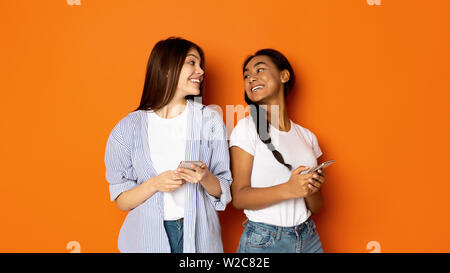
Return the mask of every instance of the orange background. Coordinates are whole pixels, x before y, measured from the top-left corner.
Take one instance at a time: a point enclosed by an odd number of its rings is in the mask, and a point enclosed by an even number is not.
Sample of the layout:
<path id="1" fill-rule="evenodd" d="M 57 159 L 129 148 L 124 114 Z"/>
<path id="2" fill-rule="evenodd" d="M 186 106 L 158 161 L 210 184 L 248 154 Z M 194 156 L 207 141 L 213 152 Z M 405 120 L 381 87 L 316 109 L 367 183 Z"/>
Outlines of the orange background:
<path id="1" fill-rule="evenodd" d="M 284 53 L 292 64 L 300 81 L 289 98 L 289 114 L 294 121 L 314 132 L 324 153 L 321 161 L 334 159 L 337 163 L 328 169 L 327 181 L 323 188 L 324 208 L 315 218 L 325 252 L 371 252 L 366 247 L 369 241 L 378 241 L 382 252 L 450 252 L 449 181 L 450 143 L 450 0 L 381 0 L 381 5 L 368 5 L 367 0 L 237 1 L 119 1 L 81 0 L 81 5 L 68 5 L 66 0 L 0 0 L 1 163 L 2 175 L 0 205 L 2 209 L 0 231 L 0 252 L 69 252 L 66 246 L 69 241 L 78 241 L 82 252 L 117 252 L 117 236 L 126 215 L 110 201 L 103 160 L 107 137 L 115 124 L 138 105 L 142 90 L 147 59 L 154 43 L 170 36 L 180 36 L 198 43 L 206 53 L 206 86 L 204 104 L 231 105 L 244 104 L 241 66 L 245 57 L 260 48 L 273 47 Z M 235 252 L 242 230 L 243 213 L 230 206 L 220 214 L 225 252 Z"/>

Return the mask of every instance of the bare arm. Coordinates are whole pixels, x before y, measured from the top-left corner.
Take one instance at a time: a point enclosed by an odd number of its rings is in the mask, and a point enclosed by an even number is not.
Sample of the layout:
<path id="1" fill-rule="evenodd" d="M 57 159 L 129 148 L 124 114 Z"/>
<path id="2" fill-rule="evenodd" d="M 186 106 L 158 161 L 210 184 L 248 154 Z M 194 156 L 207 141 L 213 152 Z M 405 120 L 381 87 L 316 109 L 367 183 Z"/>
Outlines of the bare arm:
<path id="1" fill-rule="evenodd" d="M 118 208 L 122 211 L 128 211 L 135 208 L 153 195 L 157 191 L 152 182 L 153 178 L 152 178 L 131 189 L 120 194 L 115 201 Z"/>
<path id="2" fill-rule="evenodd" d="M 222 192 L 220 185 L 220 183 L 217 177 L 211 174 L 212 175 L 208 176 L 200 182 L 201 184 L 209 194 L 217 198 L 219 198 Z"/>
<path id="3" fill-rule="evenodd" d="M 184 184 L 183 180 L 176 177 L 173 171 L 167 171 L 157 176 L 150 179 L 133 188 L 122 193 L 117 197 L 115 201 L 119 209 L 123 211 L 128 211 L 135 208 L 141 204 L 149 198 L 158 191 L 164 192 L 168 192 L 173 191 L 179 188 Z"/>
<path id="4" fill-rule="evenodd" d="M 233 177 L 233 183 L 231 187 L 233 199 L 232 200 L 234 206 L 238 209 L 248 209 L 255 210 L 262 209 L 285 200 L 306 196 L 314 191 L 308 184 L 308 179 L 312 177 L 313 174 L 300 175 L 301 172 L 309 168 L 302 166 L 296 169 L 293 173 L 290 180 L 284 183 L 274 186 L 262 188 L 257 188 L 251 187 L 250 179 L 252 170 L 253 160 L 253 156 L 240 148 L 235 146 L 230 148 L 231 162 L 231 166 Z"/>
<path id="5" fill-rule="evenodd" d="M 321 210 L 323 203 L 323 199 L 320 191 L 317 191 L 316 193 L 310 196 L 305 198 L 305 201 L 306 205 L 311 212 L 312 214 L 316 214 Z"/>
<path id="6" fill-rule="evenodd" d="M 316 194 L 320 187 L 321 183 L 312 179 L 319 176 L 315 173 L 300 174 L 309 168 L 302 165 L 293 171 L 290 178 L 287 182 L 274 186 L 262 188 L 257 188 L 251 187 L 250 181 L 253 163 L 253 156 L 239 147 L 234 146 L 230 148 L 231 162 L 231 166 L 233 178 L 233 183 L 231 187 L 233 199 L 232 200 L 234 207 L 238 209 L 248 209 L 255 210 L 262 209 L 288 199 L 299 198 L 309 198 L 310 206 L 315 210 L 318 204 Z"/>
<path id="7" fill-rule="evenodd" d="M 317 214 L 321 209 L 323 205 L 323 199 L 320 190 L 319 190 L 310 196 L 305 198 L 305 202 L 307 207 L 308 207 L 312 214 Z M 325 180 L 325 173 L 321 168 L 318 172 L 319 177 L 316 180 L 320 182 L 320 184 L 319 189 Z"/>

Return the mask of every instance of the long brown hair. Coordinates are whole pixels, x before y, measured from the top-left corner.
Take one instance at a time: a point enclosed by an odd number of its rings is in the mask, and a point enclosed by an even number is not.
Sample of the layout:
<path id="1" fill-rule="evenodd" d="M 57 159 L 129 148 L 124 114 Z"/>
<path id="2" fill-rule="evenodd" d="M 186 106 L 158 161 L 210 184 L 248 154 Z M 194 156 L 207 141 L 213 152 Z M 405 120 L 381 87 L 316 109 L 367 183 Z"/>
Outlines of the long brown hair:
<path id="1" fill-rule="evenodd" d="M 168 39 L 157 42 L 153 48 L 148 60 L 145 81 L 142 95 L 139 107 L 135 110 L 159 110 L 170 102 L 173 98 L 178 85 L 180 72 L 184 64 L 185 59 L 189 50 L 192 48 L 196 49 L 200 55 L 201 59 L 200 67 L 205 71 L 204 64 L 204 55 L 203 51 L 199 46 L 192 42 L 178 37 L 169 37 Z M 199 96 L 202 96 L 203 90 L 203 80 L 200 86 L 200 92 Z M 192 99 L 196 96 L 187 96 L 186 99 Z"/>
<path id="2" fill-rule="evenodd" d="M 284 159 L 280 152 L 276 150 L 276 149 L 272 143 L 269 133 L 270 126 L 267 117 L 267 111 L 256 103 L 250 100 L 244 91 L 245 97 L 245 101 L 250 107 L 250 114 L 253 121 L 257 130 L 257 133 L 260 139 L 268 148 L 272 153 L 276 160 L 290 170 L 292 170 L 292 165 L 285 163 Z M 244 62 L 243 67 L 243 74 L 245 71 L 246 66 L 251 59 L 257 56 L 261 56 L 261 55 L 269 57 L 274 64 L 275 64 L 279 71 L 288 70 L 290 74 L 290 78 L 284 85 L 284 97 L 286 98 L 290 92 L 295 82 L 295 75 L 293 70 L 289 62 L 285 56 L 281 53 L 273 49 L 263 49 L 258 51 L 253 55 L 249 56 Z"/>

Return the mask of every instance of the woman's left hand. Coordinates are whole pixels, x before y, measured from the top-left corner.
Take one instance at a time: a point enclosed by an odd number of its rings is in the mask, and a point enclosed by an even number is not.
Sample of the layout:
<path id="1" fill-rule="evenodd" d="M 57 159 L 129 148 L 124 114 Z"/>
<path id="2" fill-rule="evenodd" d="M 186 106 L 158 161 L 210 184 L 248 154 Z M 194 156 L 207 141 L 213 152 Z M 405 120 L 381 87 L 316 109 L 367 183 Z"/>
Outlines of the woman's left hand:
<path id="1" fill-rule="evenodd" d="M 325 178 L 326 173 L 321 169 L 318 170 L 318 171 L 314 173 L 313 178 L 311 178 L 309 187 L 313 190 L 317 191 L 320 190 L 321 187 L 323 183 L 326 179 Z"/>
<path id="2" fill-rule="evenodd" d="M 184 168 L 180 167 L 175 170 L 175 174 L 186 181 L 192 183 L 200 183 L 205 180 L 208 176 L 212 174 L 207 167 L 205 163 L 203 163 L 200 167 L 196 165 L 192 164 L 191 167 L 193 169 Z"/>

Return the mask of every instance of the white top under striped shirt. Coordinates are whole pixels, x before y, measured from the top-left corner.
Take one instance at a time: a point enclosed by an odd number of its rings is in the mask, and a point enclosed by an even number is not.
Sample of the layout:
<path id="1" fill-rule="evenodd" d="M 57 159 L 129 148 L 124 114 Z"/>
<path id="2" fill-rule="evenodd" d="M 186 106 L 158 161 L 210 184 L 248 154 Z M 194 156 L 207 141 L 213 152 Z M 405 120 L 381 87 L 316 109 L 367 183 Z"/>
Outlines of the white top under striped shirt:
<path id="1" fill-rule="evenodd" d="M 159 116 L 153 111 L 148 111 L 148 135 L 149 139 L 150 155 L 154 168 L 158 175 L 166 171 L 175 170 L 179 164 L 185 157 L 187 133 L 187 105 L 183 112 L 174 118 L 163 118 Z M 185 185 L 183 185 L 175 191 L 169 192 L 164 192 L 164 220 L 176 220 L 184 217 L 185 207 L 185 194 L 186 190 Z"/>
<path id="2" fill-rule="evenodd" d="M 191 161 L 200 160 L 204 162 L 212 173 L 218 178 L 222 192 L 219 198 L 209 195 L 199 183 L 194 184 L 186 183 L 183 252 L 188 253 L 224 252 L 221 237 L 221 229 L 217 211 L 223 211 L 231 200 L 230 187 L 232 181 L 230 169 L 227 139 L 227 132 L 222 118 L 217 111 L 196 102 L 188 100 L 187 118 L 188 122 L 185 160 Z M 116 125 L 109 136 L 106 147 L 105 154 L 106 179 L 109 184 L 110 200 L 113 201 L 123 192 L 133 188 L 157 175 L 150 154 L 148 134 L 148 116 L 146 111 L 138 110 L 129 114 Z M 118 247 L 121 252 L 161 252 L 170 253 L 170 246 L 164 226 L 163 197 L 162 192 L 157 192 L 144 202 L 129 212 L 120 230 L 118 241 Z"/>

